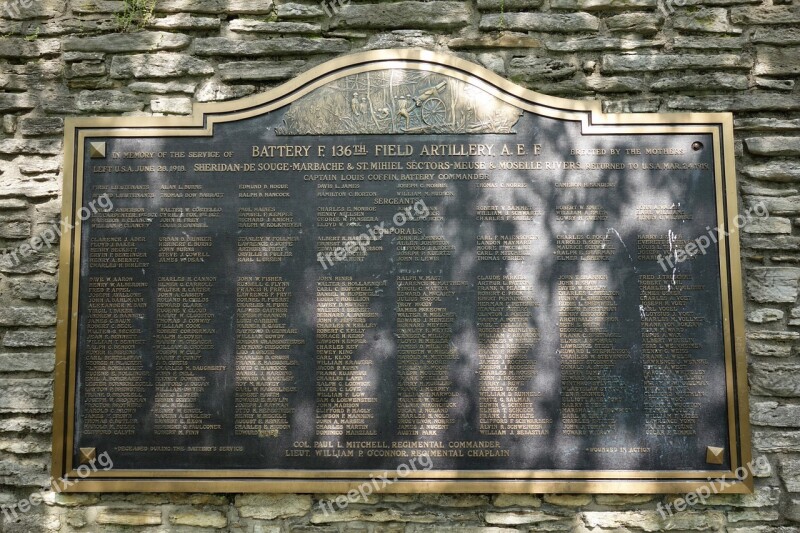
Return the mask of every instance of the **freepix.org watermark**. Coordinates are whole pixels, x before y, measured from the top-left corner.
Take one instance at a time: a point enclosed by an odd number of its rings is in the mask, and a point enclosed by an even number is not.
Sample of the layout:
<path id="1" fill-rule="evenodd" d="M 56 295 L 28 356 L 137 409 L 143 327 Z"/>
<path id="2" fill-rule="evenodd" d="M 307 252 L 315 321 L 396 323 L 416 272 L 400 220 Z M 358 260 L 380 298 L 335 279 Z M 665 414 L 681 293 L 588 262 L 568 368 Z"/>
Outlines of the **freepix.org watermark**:
<path id="1" fill-rule="evenodd" d="M 13 504 L 6 504 L 0 505 L 0 510 L 7 520 L 15 522 L 19 519 L 19 515 L 27 513 L 44 502 L 47 494 L 45 494 L 51 490 L 56 493 L 60 493 L 78 482 L 79 479 L 84 479 L 100 469 L 107 471 L 113 469 L 113 462 L 108 452 L 103 452 L 96 457 L 77 467 L 76 471 L 78 478 L 70 478 L 64 477 L 57 479 L 51 477 L 47 486 L 40 490 L 32 493 L 26 498 L 20 500 Z"/>
<path id="2" fill-rule="evenodd" d="M 768 459 L 764 456 L 760 456 L 755 461 L 750 461 L 744 466 L 738 467 L 734 472 L 736 480 L 730 480 L 724 475 L 718 479 L 707 478 L 708 484 L 701 486 L 694 491 L 686 494 L 665 505 L 661 503 L 657 504 L 657 509 L 663 519 L 673 516 L 673 507 L 676 512 L 681 512 L 686 510 L 699 504 L 705 504 L 707 499 L 711 496 L 722 493 L 727 488 L 731 486 L 736 482 L 744 481 L 748 477 L 752 475 L 757 471 L 762 471 L 769 467 Z"/>
<path id="3" fill-rule="evenodd" d="M 0 12 L 4 14 L 6 18 L 10 18 L 14 19 L 19 18 L 23 9 L 28 9 L 34 4 L 34 0 L 10 0 L 3 3 L 2 8 L 0 8 Z"/>
<path id="4" fill-rule="evenodd" d="M 321 0 L 320 5 L 327 15 L 327 16 L 331 18 L 335 16 L 342 7 L 349 4 L 351 0 Z"/>
<path id="5" fill-rule="evenodd" d="M 343 261 L 349 256 L 357 252 L 366 253 L 367 248 L 370 244 L 383 238 L 384 235 L 392 233 L 394 228 L 400 228 L 410 221 L 424 220 L 430 215 L 430 211 L 424 200 L 420 199 L 413 204 L 398 212 L 392 218 L 393 226 L 387 227 L 386 221 L 367 227 L 366 231 L 345 241 L 342 246 L 338 247 L 331 252 L 325 253 L 320 252 L 316 255 L 318 261 L 324 270 L 332 266 L 334 262 Z"/>
<path id="6" fill-rule="evenodd" d="M 699 254 L 705 255 L 708 248 L 717 243 L 720 235 L 727 238 L 730 233 L 720 227 L 711 228 L 707 226 L 706 229 L 709 232 L 700 236 L 692 241 L 687 242 L 682 248 L 677 248 L 671 251 L 669 255 L 665 256 L 658 254 L 657 261 L 664 272 L 674 269 L 679 264 Z M 752 222 L 754 214 L 762 218 L 768 217 L 769 213 L 766 207 L 763 203 L 759 203 L 747 209 L 744 215 L 738 215 L 733 223 L 737 230 Z M 670 242 L 671 248 L 674 236 L 671 232 L 669 236 Z"/>
<path id="7" fill-rule="evenodd" d="M 51 248 L 60 236 L 62 232 L 62 227 L 71 231 L 75 227 L 66 216 L 59 222 L 53 222 L 35 236 L 27 240 L 12 250 L 3 252 L 2 257 L 2 262 L 8 262 L 10 258 L 10 266 L 18 266 L 23 260 L 40 251 Z M 78 212 L 78 217 L 82 222 L 87 220 L 100 209 L 107 212 L 113 209 L 113 203 L 107 194 L 103 194 L 90 202 L 87 206 L 82 207 Z"/>
<path id="8" fill-rule="evenodd" d="M 425 452 L 419 455 L 411 457 L 407 463 L 400 464 L 395 471 L 395 475 L 391 477 L 389 471 L 384 471 L 382 475 L 373 477 L 359 485 L 356 489 L 352 489 L 345 495 L 338 496 L 331 500 L 322 500 L 317 504 L 326 516 L 334 513 L 343 510 L 352 503 L 365 502 L 371 494 L 380 492 L 389 486 L 412 473 L 420 470 L 427 471 L 433 469 L 433 462 L 430 456 Z"/>

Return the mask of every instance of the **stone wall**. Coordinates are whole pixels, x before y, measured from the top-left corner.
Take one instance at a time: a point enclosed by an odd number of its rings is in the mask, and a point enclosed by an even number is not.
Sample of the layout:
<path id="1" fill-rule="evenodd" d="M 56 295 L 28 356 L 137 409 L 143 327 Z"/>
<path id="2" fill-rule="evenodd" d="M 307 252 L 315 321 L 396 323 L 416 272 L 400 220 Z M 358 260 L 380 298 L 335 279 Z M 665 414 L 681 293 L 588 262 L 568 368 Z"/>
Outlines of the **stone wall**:
<path id="1" fill-rule="evenodd" d="M 11 249 L 59 218 L 63 117 L 82 114 L 103 115 L 189 114 L 194 102 L 226 100 L 266 90 L 322 61 L 350 52 L 391 47 L 419 47 L 457 55 L 479 63 L 516 82 L 549 95 L 600 99 L 610 112 L 734 111 L 741 205 L 764 201 L 773 217 L 746 227 L 743 236 L 754 455 L 768 459 L 768 467 L 759 470 L 754 495 L 720 497 L 664 521 L 655 506 L 674 497 L 590 495 L 433 495 L 376 497 L 328 517 L 314 506 L 323 495 L 169 495 L 161 494 L 51 495 L 15 520 L 2 516 L 2 532 L 180 531 L 418 533 L 433 531 L 504 533 L 523 531 L 723 531 L 742 533 L 786 533 L 800 531 L 800 306 L 797 301 L 800 275 L 800 106 L 800 0 L 657 0 L 580 0 L 484 0 L 335 4 L 264 0 L 157 0 L 152 19 L 146 18 L 148 0 L 2 0 L 0 14 L 0 246 Z M 55 248 L 17 266 L 0 261 L 0 504 L 16 503 L 49 479 L 57 256 Z"/>

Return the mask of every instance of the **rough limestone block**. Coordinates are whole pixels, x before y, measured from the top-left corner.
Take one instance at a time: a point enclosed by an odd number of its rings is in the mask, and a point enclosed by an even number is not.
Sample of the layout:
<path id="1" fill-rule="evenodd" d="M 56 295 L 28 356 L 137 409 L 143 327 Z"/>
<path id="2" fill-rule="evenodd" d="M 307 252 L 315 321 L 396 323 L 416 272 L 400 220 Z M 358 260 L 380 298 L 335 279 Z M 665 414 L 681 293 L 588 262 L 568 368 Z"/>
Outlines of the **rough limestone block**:
<path id="1" fill-rule="evenodd" d="M 370 37 L 363 49 L 372 50 L 388 48 L 435 48 L 437 41 L 437 36 L 427 31 L 415 30 L 393 30 L 393 31 L 377 34 Z M 477 60 L 473 58 L 473 61 Z"/>
<path id="2" fill-rule="evenodd" d="M 564 41 L 548 41 L 544 44 L 548 50 L 563 52 L 593 51 L 598 50 L 632 50 L 640 48 L 658 48 L 664 46 L 664 41 L 660 40 L 624 39 L 611 37 L 591 37 L 587 38 L 573 39 L 568 38 Z"/>
<path id="3" fill-rule="evenodd" d="M 775 160 L 767 163 L 755 165 L 748 165 L 741 168 L 740 172 L 744 175 L 757 180 L 785 183 L 792 182 L 800 182 L 800 165 L 790 161 Z"/>
<path id="4" fill-rule="evenodd" d="M 192 113 L 192 102 L 190 98 L 182 97 L 162 97 L 164 96 L 151 99 L 150 104 L 151 110 L 155 113 L 159 113 L 183 115 L 188 115 Z"/>
<path id="5" fill-rule="evenodd" d="M 90 14 L 94 15 L 99 14 L 106 14 L 119 13 L 123 12 L 125 8 L 125 4 L 123 0 L 84 0 L 79 2 L 70 2 L 71 6 L 71 11 L 76 14 L 83 15 Z"/>
<path id="6" fill-rule="evenodd" d="M 640 97 L 642 98 L 633 98 L 617 101 L 603 101 L 603 110 L 607 113 L 648 113 L 657 112 L 660 106 L 661 100 L 658 98 Z"/>
<path id="7" fill-rule="evenodd" d="M 218 511 L 202 511 L 190 509 L 172 512 L 169 517 L 169 522 L 174 525 L 221 529 L 227 527 L 227 519 L 225 515 Z"/>
<path id="8" fill-rule="evenodd" d="M 3 337 L 3 346 L 11 348 L 40 347 L 50 347 L 55 346 L 55 331 L 49 329 L 45 330 L 33 329 L 21 329 L 7 332 Z"/>
<path id="9" fill-rule="evenodd" d="M 754 209 L 758 206 L 767 210 L 769 216 L 786 215 L 790 216 L 800 214 L 800 196 L 765 197 L 753 196 L 749 196 L 745 198 L 745 203 L 749 209 Z M 792 239 L 791 237 L 782 236 L 774 240 L 781 240 Z"/>
<path id="10" fill-rule="evenodd" d="M 508 76 L 513 80 L 519 82 L 528 82 L 541 79 L 558 79 L 568 77 L 577 71 L 577 66 L 565 61 L 549 58 L 543 58 L 531 56 L 513 58 L 509 63 L 508 72 Z"/>
<path id="11" fill-rule="evenodd" d="M 623 76 L 614 76 L 608 77 L 597 75 L 592 75 L 585 79 L 587 87 L 599 93 L 613 93 L 640 92 L 645 90 L 645 81 L 639 78 Z"/>
<path id="12" fill-rule="evenodd" d="M 218 30 L 221 24 L 219 17 L 205 17 L 197 16 L 187 13 L 179 13 L 181 14 L 170 15 L 159 17 L 154 17 L 148 25 L 148 28 L 163 30 Z"/>
<path id="13" fill-rule="evenodd" d="M 6 154 L 10 155 L 19 154 L 54 155 L 61 153 L 61 141 L 26 139 L 5 139 L 0 141 L 0 154 Z"/>
<path id="14" fill-rule="evenodd" d="M 311 497 L 307 495 L 273 495 L 250 494 L 236 496 L 235 503 L 240 515 L 244 517 L 268 520 L 306 515 L 311 509 Z"/>
<path id="15" fill-rule="evenodd" d="M 800 7 L 796 6 L 763 6 L 749 7 L 739 7 L 731 9 L 731 21 L 735 24 L 766 25 L 770 24 L 791 25 L 795 25 L 800 24 Z"/>
<path id="16" fill-rule="evenodd" d="M 9 239 L 25 239 L 31 236 L 31 223 L 29 219 L 26 215 L 13 215 L 0 217 L 0 238 Z"/>
<path id="17" fill-rule="evenodd" d="M 800 156 L 800 136 L 791 137 L 775 136 L 767 136 L 765 137 L 755 137 L 745 139 L 745 143 L 749 152 L 755 155 L 776 156 Z"/>
<path id="18" fill-rule="evenodd" d="M 310 5 L 291 2 L 287 2 L 276 5 L 276 12 L 278 19 L 307 19 L 321 17 L 324 13 L 323 9 L 315 5 Z"/>
<path id="19" fill-rule="evenodd" d="M 761 187 L 754 185 L 743 184 L 741 187 L 742 194 L 746 196 L 757 196 L 778 197 L 798 195 L 798 189 L 777 189 L 770 187 Z"/>
<path id="20" fill-rule="evenodd" d="M 754 234 L 791 234 L 792 228 L 790 219 L 779 217 L 768 217 L 764 218 L 755 218 L 750 222 L 742 227 L 742 232 Z"/>
<path id="21" fill-rule="evenodd" d="M 753 43 L 762 44 L 787 45 L 800 44 L 800 28 L 786 27 L 757 27 L 753 33 L 751 40 Z"/>
<path id="22" fill-rule="evenodd" d="M 790 500 L 788 505 L 786 509 L 785 515 L 787 519 L 793 522 L 800 523 L 800 499 L 794 498 Z"/>
<path id="23" fill-rule="evenodd" d="M 185 48 L 190 43 L 190 37 L 183 34 L 157 31 L 155 32 L 145 31 L 135 33 L 113 34 L 90 37 L 69 37 L 64 40 L 64 51 L 71 51 L 100 52 L 113 53 L 140 52 L 150 52 L 164 50 L 175 50 Z"/>
<path id="24" fill-rule="evenodd" d="M 779 470 L 781 479 L 784 481 L 786 488 L 788 492 L 796 493 L 800 492 L 800 458 L 792 457 L 783 457 L 779 459 Z"/>
<path id="25" fill-rule="evenodd" d="M 747 509 L 739 511 L 729 511 L 727 515 L 729 523 L 746 522 L 752 522 L 763 523 L 772 521 L 776 521 L 780 519 L 780 513 L 774 509 Z"/>
<path id="26" fill-rule="evenodd" d="M 77 100 L 77 106 L 79 110 L 90 112 L 118 112 L 139 111 L 144 107 L 144 103 L 138 100 L 134 95 L 120 91 L 114 90 L 106 90 L 90 91 L 86 90 L 79 93 Z"/>
<path id="27" fill-rule="evenodd" d="M 771 79 L 760 77 L 755 77 L 755 83 L 756 87 L 775 90 L 790 91 L 794 89 L 795 84 L 794 80 L 779 80 Z"/>
<path id="28" fill-rule="evenodd" d="M 52 430 L 52 425 L 50 419 L 41 420 L 20 416 L 0 420 L 0 432 L 16 433 L 29 432 L 43 434 L 49 434 Z"/>
<path id="29" fill-rule="evenodd" d="M 751 364 L 749 375 L 752 393 L 758 395 L 785 397 L 795 397 L 800 396 L 800 364 L 787 362 L 778 362 L 760 363 Z"/>
<path id="30" fill-rule="evenodd" d="M 616 506 L 639 505 L 649 502 L 655 499 L 658 496 L 642 494 L 637 495 L 619 494 L 599 494 L 595 496 L 595 500 L 598 504 L 608 506 Z"/>
<path id="31" fill-rule="evenodd" d="M 598 18 L 587 13 L 567 14 L 537 13 L 506 13 L 502 14 L 491 14 L 482 16 L 480 22 L 480 30 L 505 30 L 561 33 L 594 32 L 598 30 L 600 22 Z"/>
<path id="32" fill-rule="evenodd" d="M 477 8 L 481 11 L 495 11 L 499 12 L 528 11 L 542 6 L 544 2 L 543 0 L 477 0 Z"/>
<path id="33" fill-rule="evenodd" d="M 561 9 L 579 11 L 597 11 L 616 10 L 641 9 L 652 9 L 657 7 L 657 0 L 551 0 L 551 9 Z"/>
<path id="34" fill-rule="evenodd" d="M 18 125 L 18 129 L 23 136 L 60 135 L 63 131 L 63 118 L 59 117 L 27 117 L 20 119 Z"/>
<path id="35" fill-rule="evenodd" d="M 747 76 L 743 74 L 713 73 L 712 74 L 681 76 L 667 76 L 654 81 L 650 86 L 653 91 L 660 92 L 694 91 L 707 90 L 731 90 L 742 91 L 747 89 L 749 85 Z"/>
<path id="36" fill-rule="evenodd" d="M 0 353 L 0 371 L 5 372 L 52 372 L 55 365 L 54 355 L 49 353 L 24 353 L 16 352 L 14 353 Z"/>
<path id="37" fill-rule="evenodd" d="M 448 42 L 448 47 L 453 50 L 460 49 L 515 48 L 540 48 L 543 46 L 541 41 L 522 33 L 514 32 L 504 32 L 496 36 L 483 36 L 471 38 L 467 37 L 460 37 L 453 39 Z"/>
<path id="38" fill-rule="evenodd" d="M 227 4 L 226 0 L 158 0 L 155 4 L 154 11 L 158 13 L 181 13 L 185 12 L 192 13 L 219 14 L 224 12 Z"/>
<path id="39" fill-rule="evenodd" d="M 798 279 L 800 279 L 800 268 L 788 267 L 758 267 L 747 270 L 747 294 L 750 299 L 760 303 L 795 303 L 798 293 Z"/>
<path id="40" fill-rule="evenodd" d="M 762 357 L 790 357 L 792 354 L 792 349 L 791 345 L 778 342 L 750 341 L 747 341 L 747 352 L 751 355 Z"/>
<path id="41" fill-rule="evenodd" d="M 628 55 L 603 55 L 601 70 L 605 73 L 632 72 L 651 72 L 692 69 L 697 70 L 742 69 L 750 69 L 752 65 L 752 59 L 747 56 L 731 54 L 634 54 Z"/>
<path id="42" fill-rule="evenodd" d="M 753 494 L 739 494 L 725 495 L 719 494 L 710 496 L 706 501 L 710 505 L 725 505 L 748 508 L 758 508 L 775 506 L 780 502 L 781 488 L 766 486 L 760 487 L 756 487 Z"/>
<path id="43" fill-rule="evenodd" d="M 673 96 L 668 99 L 666 104 L 668 109 L 675 110 L 707 112 L 729 112 L 784 111 L 800 110 L 800 99 L 790 95 L 761 92 L 755 93 L 728 95 L 698 96 Z"/>
<path id="44" fill-rule="evenodd" d="M 430 2 L 401 1 L 397 2 L 372 4 L 362 4 L 348 3 L 337 10 L 335 26 L 345 28 L 382 29 L 398 29 L 402 28 L 425 29 L 448 29 L 462 27 L 468 24 L 470 20 L 470 11 L 467 3 L 435 0 Z"/>
<path id="45" fill-rule="evenodd" d="M 45 56 L 58 54 L 61 50 L 61 44 L 59 40 L 55 39 L 30 40 L 23 38 L 16 38 L 4 37 L 0 42 L 0 58 L 37 58 Z"/>
<path id="46" fill-rule="evenodd" d="M 306 55 L 326 53 L 341 53 L 349 50 L 349 43 L 346 39 L 334 38 L 325 38 L 315 39 L 304 37 L 291 37 L 260 40 L 238 40 L 216 37 L 198 38 L 192 44 L 193 53 L 202 56 L 241 56 L 245 57 L 279 55 Z"/>
<path id="47" fill-rule="evenodd" d="M 643 35 L 651 35 L 657 33 L 660 29 L 665 19 L 659 14 L 647 13 L 623 13 L 605 19 L 606 26 L 612 32 L 624 32 L 637 33 Z"/>
<path id="48" fill-rule="evenodd" d="M 751 421 L 754 425 L 770 426 L 777 427 L 800 427 L 800 405 L 788 403 L 781 403 L 777 401 L 753 401 L 751 405 L 750 417 Z"/>
<path id="49" fill-rule="evenodd" d="M 193 94 L 197 87 L 197 82 L 191 82 L 173 81 L 165 82 L 152 82 L 140 81 L 128 83 L 128 89 L 136 93 L 159 94 L 182 93 Z"/>
<path id="50" fill-rule="evenodd" d="M 8 198 L 0 200 L 0 210 L 11 210 L 26 209 L 29 204 L 25 200 L 12 198 Z"/>
<path id="51" fill-rule="evenodd" d="M 749 322 L 760 324 L 778 321 L 783 319 L 784 315 L 783 311 L 776 309 L 764 308 L 748 313 L 747 318 Z"/>
<path id="52" fill-rule="evenodd" d="M 0 93 L 0 113 L 12 112 L 16 111 L 32 109 L 38 105 L 38 99 L 33 95 L 29 93 Z"/>
<path id="53" fill-rule="evenodd" d="M 252 80 L 265 81 L 282 80 L 291 78 L 295 76 L 303 70 L 307 63 L 302 60 L 274 61 L 270 60 L 254 60 L 252 61 L 239 61 L 219 64 L 218 68 L 219 76 L 224 81 L 237 81 Z"/>
<path id="54" fill-rule="evenodd" d="M 723 513 L 718 511 L 691 511 L 675 512 L 665 519 L 657 510 L 644 510 L 640 511 L 598 511 L 584 512 L 579 515 L 581 520 L 588 528 L 596 528 L 624 530 L 628 528 L 634 528 L 652 532 L 669 529 L 688 530 L 702 530 L 706 529 L 715 530 L 722 529 L 725 522 Z"/>
<path id="55" fill-rule="evenodd" d="M 235 14 L 263 15 L 270 14 L 274 8 L 274 4 L 273 0 L 226 0 L 224 3 L 224 13 Z"/>
<path id="56" fill-rule="evenodd" d="M 206 61 L 195 58 L 188 55 L 177 53 L 161 53 L 156 55 L 145 54 L 116 56 L 112 59 L 110 75 L 114 79 L 131 78 L 165 78 L 185 76 L 195 76 L 208 75 L 214 72 L 213 66 Z"/>
<path id="57" fill-rule="evenodd" d="M 222 84 L 217 80 L 212 79 L 202 85 L 197 91 L 195 95 L 195 101 L 202 102 L 221 101 L 239 98 L 254 93 L 256 88 L 252 85 L 235 85 L 231 86 Z"/>
<path id="58" fill-rule="evenodd" d="M 728 20 L 728 11 L 724 8 L 702 8 L 695 11 L 682 13 L 673 18 L 673 26 L 676 30 L 684 32 L 724 33 L 731 34 L 742 34 L 742 28 L 731 25 Z"/>
<path id="59" fill-rule="evenodd" d="M 440 515 L 430 512 L 423 511 L 412 514 L 399 509 L 392 508 L 384 509 L 357 509 L 353 507 L 349 507 L 331 512 L 316 511 L 316 506 L 314 511 L 311 516 L 310 521 L 313 524 L 342 523 L 359 521 L 364 522 L 395 522 L 408 523 L 431 524 L 436 523 L 440 521 Z M 473 512 L 473 519 L 477 519 L 477 513 Z M 465 512 L 460 515 L 465 517 Z"/>
<path id="60" fill-rule="evenodd" d="M 19 326 L 46 326 L 55 325 L 56 321 L 55 310 L 51 307 L 30 307 L 0 306 L 0 326 L 10 327 Z"/>
<path id="61" fill-rule="evenodd" d="M 0 389 L 3 393 L 0 397 L 0 413 L 49 413 L 52 409 L 52 380 L 48 378 L 21 379 L 0 379 Z"/>
<path id="62" fill-rule="evenodd" d="M 541 507 L 542 502 L 540 498 L 532 495 L 522 494 L 497 494 L 493 500 L 493 505 L 496 507 L 532 507 L 536 508 Z"/>
<path id="63" fill-rule="evenodd" d="M 545 522 L 559 521 L 562 517 L 536 510 L 521 510 L 519 511 L 487 512 L 484 518 L 487 524 L 502 526 L 514 526 L 534 524 Z"/>
<path id="64" fill-rule="evenodd" d="M 674 37 L 673 44 L 673 49 L 689 49 L 705 51 L 714 50 L 740 50 L 746 46 L 745 40 L 741 37 L 721 36 L 691 35 L 678 35 Z"/>
<path id="65" fill-rule="evenodd" d="M 229 22 L 228 26 L 231 31 L 245 33 L 289 34 L 317 34 L 322 33 L 322 27 L 318 24 L 298 22 L 263 21 L 254 19 L 236 19 Z"/>
<path id="66" fill-rule="evenodd" d="M 160 509 L 134 508 L 101 507 L 97 509 L 97 514 L 95 520 L 97 524 L 108 525 L 133 526 L 159 525 L 163 522 Z"/>

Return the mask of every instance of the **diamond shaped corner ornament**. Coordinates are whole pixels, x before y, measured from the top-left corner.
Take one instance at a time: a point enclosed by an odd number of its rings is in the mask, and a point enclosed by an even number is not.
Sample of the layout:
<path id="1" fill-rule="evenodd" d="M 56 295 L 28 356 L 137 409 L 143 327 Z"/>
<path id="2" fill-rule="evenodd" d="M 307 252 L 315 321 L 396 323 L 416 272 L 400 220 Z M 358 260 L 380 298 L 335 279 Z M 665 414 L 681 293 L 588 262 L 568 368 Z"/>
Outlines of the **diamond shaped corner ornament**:
<path id="1" fill-rule="evenodd" d="M 89 142 L 90 159 L 101 159 L 106 157 L 106 142 Z"/>
<path id="2" fill-rule="evenodd" d="M 96 449 L 92 447 L 93 448 L 80 448 L 79 453 L 79 461 L 81 465 L 89 463 L 96 459 Z"/>
<path id="3" fill-rule="evenodd" d="M 707 446 L 707 450 L 706 461 L 709 464 L 722 464 L 724 459 L 724 454 L 725 448 L 719 447 Z"/>

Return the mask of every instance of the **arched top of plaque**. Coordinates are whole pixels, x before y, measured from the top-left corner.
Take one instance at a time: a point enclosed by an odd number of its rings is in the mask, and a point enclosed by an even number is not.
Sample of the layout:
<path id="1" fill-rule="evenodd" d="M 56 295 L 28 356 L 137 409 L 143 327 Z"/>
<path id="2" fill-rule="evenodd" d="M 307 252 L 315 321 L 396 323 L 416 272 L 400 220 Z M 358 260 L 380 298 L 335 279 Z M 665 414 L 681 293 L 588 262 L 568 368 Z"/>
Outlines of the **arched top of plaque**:
<path id="1" fill-rule="evenodd" d="M 606 125 L 625 126 L 712 124 L 732 128 L 731 113 L 649 113 L 605 114 L 598 100 L 572 100 L 537 93 L 515 84 L 480 66 L 453 56 L 415 49 L 386 49 L 344 56 L 324 63 L 269 91 L 241 99 L 214 103 L 196 103 L 191 117 L 90 117 L 66 118 L 68 127 L 201 127 L 211 134 L 215 123 L 236 121 L 264 114 L 288 106 L 282 126 L 276 127 L 276 135 L 419 134 L 470 134 L 515 133 L 514 127 L 523 112 L 564 120 L 581 121 L 583 133 L 601 133 Z M 641 129 L 635 128 L 621 133 L 642 133 Z"/>
<path id="2" fill-rule="evenodd" d="M 514 133 L 514 126 L 523 112 L 520 108 L 495 96 L 488 89 L 456 77 L 450 73 L 408 68 L 388 68 L 351 74 L 328 82 L 290 104 L 284 118 L 283 126 L 275 129 L 278 135 L 382 134 L 417 134 Z"/>

